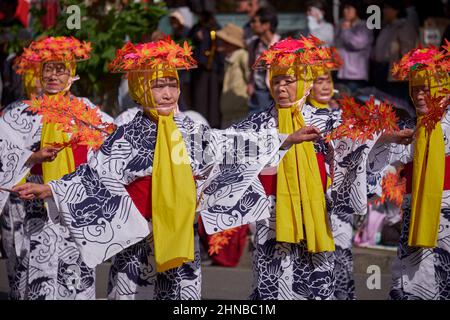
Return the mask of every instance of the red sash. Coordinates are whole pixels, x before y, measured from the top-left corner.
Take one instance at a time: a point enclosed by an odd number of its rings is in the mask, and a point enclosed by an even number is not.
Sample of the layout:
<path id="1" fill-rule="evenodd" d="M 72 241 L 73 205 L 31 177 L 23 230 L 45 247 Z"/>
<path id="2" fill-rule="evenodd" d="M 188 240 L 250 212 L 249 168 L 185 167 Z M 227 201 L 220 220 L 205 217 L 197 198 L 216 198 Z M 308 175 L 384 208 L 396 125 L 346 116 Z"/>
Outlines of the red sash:
<path id="1" fill-rule="evenodd" d="M 413 162 L 409 162 L 411 163 L 406 164 L 404 168 L 401 173 L 401 176 L 406 178 L 406 194 L 411 194 L 412 190 L 412 184 L 413 166 Z M 450 156 L 446 156 L 445 161 L 445 170 L 444 185 L 443 190 L 450 190 Z"/>
<path id="2" fill-rule="evenodd" d="M 130 197 L 137 208 L 144 218 L 148 220 L 152 217 L 152 199 L 151 195 L 152 189 L 152 176 L 145 176 L 134 181 L 130 184 L 125 187 L 130 196 Z"/>
<path id="3" fill-rule="evenodd" d="M 246 246 L 247 238 L 249 227 L 248 225 L 244 225 L 237 227 L 236 233 L 232 234 L 230 238 L 229 243 L 225 245 L 218 254 L 214 254 L 210 256 L 210 258 L 213 264 L 226 267 L 234 267 L 238 264 Z M 209 248 L 209 241 L 212 236 L 207 234 L 202 221 L 201 216 L 199 216 L 198 223 L 198 232 L 200 239 L 201 243 L 204 248 Z"/>
<path id="4" fill-rule="evenodd" d="M 258 176 L 263 186 L 266 193 L 266 195 L 276 195 L 277 177 L 276 173 L 275 175 L 260 175 Z M 327 179 L 326 169 L 325 164 L 325 156 L 321 153 L 316 153 L 317 160 L 321 178 L 324 192 L 326 191 Z"/>
<path id="5" fill-rule="evenodd" d="M 152 217 L 152 176 L 146 176 L 141 178 L 137 179 L 130 184 L 125 187 L 130 196 L 130 197 L 137 208 L 144 218 L 148 220 Z"/>

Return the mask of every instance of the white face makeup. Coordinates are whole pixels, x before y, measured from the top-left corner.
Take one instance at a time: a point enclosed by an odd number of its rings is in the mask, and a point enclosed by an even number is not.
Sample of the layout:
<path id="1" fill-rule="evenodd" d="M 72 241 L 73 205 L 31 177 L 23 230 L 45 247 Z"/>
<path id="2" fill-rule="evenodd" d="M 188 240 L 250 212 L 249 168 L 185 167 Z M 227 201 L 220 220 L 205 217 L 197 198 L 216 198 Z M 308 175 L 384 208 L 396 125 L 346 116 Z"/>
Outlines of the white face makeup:
<path id="1" fill-rule="evenodd" d="M 178 82 L 177 78 L 169 77 L 162 77 L 151 81 L 151 89 L 153 98 L 158 110 L 158 113 L 162 115 L 168 115 L 171 111 L 175 109 L 177 105 L 180 93 Z"/>
<path id="2" fill-rule="evenodd" d="M 427 115 L 428 109 L 425 99 L 425 96 L 430 94 L 430 92 L 429 88 L 425 85 L 420 85 L 422 86 L 412 86 L 411 89 L 411 96 L 413 100 L 416 110 L 416 114 L 419 116 Z"/>
<path id="3" fill-rule="evenodd" d="M 70 71 L 67 67 L 65 63 L 61 62 L 46 62 L 42 67 L 42 80 L 44 91 L 52 94 L 60 92 L 66 89 L 71 79 Z"/>
<path id="4" fill-rule="evenodd" d="M 273 97 L 276 103 L 282 107 L 288 107 L 293 104 L 297 101 L 297 79 L 295 76 L 285 75 L 281 75 L 277 76 L 274 76 L 271 83 L 272 87 L 272 91 Z"/>

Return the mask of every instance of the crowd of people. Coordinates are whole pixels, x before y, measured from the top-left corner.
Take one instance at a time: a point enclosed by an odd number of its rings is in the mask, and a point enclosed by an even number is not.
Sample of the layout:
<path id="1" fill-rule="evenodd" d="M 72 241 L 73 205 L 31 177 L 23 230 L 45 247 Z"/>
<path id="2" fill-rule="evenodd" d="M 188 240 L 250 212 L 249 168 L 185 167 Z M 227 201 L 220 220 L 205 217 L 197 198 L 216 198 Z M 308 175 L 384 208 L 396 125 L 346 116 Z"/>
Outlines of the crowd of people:
<path id="1" fill-rule="evenodd" d="M 354 219 L 365 215 L 371 217 L 372 200 L 386 196 L 385 177 L 394 172 L 406 180 L 400 206 L 388 201 L 386 218 L 402 226 L 395 244 L 399 250 L 393 266 L 390 299 L 450 299 L 449 243 L 450 135 L 449 91 L 450 45 L 443 35 L 442 46 L 419 46 L 418 25 L 400 1 L 383 1 L 383 26 L 376 38 L 364 20 L 360 1 L 342 1 L 342 20 L 336 27 L 325 21 L 326 7 L 320 0 L 307 2 L 308 34 L 288 39 L 277 33 L 278 19 L 273 9 L 257 1 L 237 1 L 238 8 L 247 12 L 251 20 L 242 28 L 231 23 L 220 27 L 211 12 L 203 11 L 193 28 L 188 28 L 183 10 L 173 10 L 169 16 L 173 32 L 171 39 L 154 32 L 150 42 L 134 44 L 127 42 L 117 50 L 109 71 L 124 74 L 120 99 L 127 106 L 115 120 L 86 99 L 71 94 L 72 83 L 77 80 L 77 63 L 91 57 L 91 44 L 71 37 L 45 37 L 33 42 L 12 62 L 27 94 L 4 107 L 0 116 L 0 186 L 1 238 L 6 257 L 11 299 L 95 299 L 95 266 L 110 260 L 108 299 L 201 299 L 201 253 L 216 235 L 230 238 L 210 256 L 216 264 L 236 266 L 251 232 L 253 279 L 251 299 L 356 299 L 353 272 Z M 371 84 L 386 96 L 406 101 L 414 115 L 397 117 L 396 130 L 384 128 L 359 141 L 348 135 L 323 137 L 341 127 L 349 113 L 342 111 L 336 92 L 344 91 L 357 97 Z M 61 103 L 70 123 L 50 113 L 49 104 Z M 357 134 L 366 129 L 353 126 Z"/>
<path id="2" fill-rule="evenodd" d="M 184 78 L 183 82 L 186 88 L 182 103 L 184 108 L 198 111 L 214 128 L 225 128 L 229 122 L 226 118 L 239 119 L 244 113 L 249 114 L 261 111 L 261 105 L 269 105 L 274 102 L 269 92 L 268 78 L 264 70 L 253 70 L 252 66 L 258 56 L 272 44 L 286 36 L 278 32 L 278 15 L 268 1 L 244 0 L 236 2 L 236 11 L 248 14 L 248 22 L 240 29 L 232 29 L 228 26 L 220 26 L 212 12 L 206 11 L 199 13 L 198 23 L 193 26 L 187 26 L 186 19 L 189 15 L 179 9 L 173 9 L 170 18 L 173 38 L 181 40 L 188 39 L 194 46 L 194 56 L 199 62 L 199 68 Z M 410 1 L 381 1 L 380 5 L 382 16 L 381 30 L 368 26 L 365 1 L 355 0 L 340 1 L 340 19 L 333 24 L 330 19 L 330 3 L 320 0 L 306 1 L 307 28 L 296 33 L 289 32 L 297 36 L 311 34 L 323 41 L 328 46 L 336 46 L 345 64 L 332 74 L 337 88 L 341 93 L 355 95 L 363 88 L 374 88 L 380 92 L 399 99 L 406 108 L 411 107 L 409 100 L 408 87 L 404 81 L 395 81 L 389 73 L 393 63 L 411 49 L 424 42 L 421 38 L 418 11 Z M 242 71 L 233 76 L 233 80 L 247 83 L 246 93 L 240 87 L 230 88 L 227 84 L 229 69 L 234 73 L 238 62 Z M 239 61 L 233 57 L 229 49 L 230 43 L 244 50 L 239 52 Z M 238 107 L 234 100 L 221 97 L 237 97 L 248 100 Z M 444 43 L 444 30 L 441 30 L 440 44 Z M 227 30 L 232 30 L 230 35 L 222 37 Z M 157 31 L 155 37 L 162 36 Z M 244 46 L 240 43 L 243 37 Z M 233 28 L 240 27 L 230 24 Z M 222 27 L 222 32 L 217 34 Z"/>

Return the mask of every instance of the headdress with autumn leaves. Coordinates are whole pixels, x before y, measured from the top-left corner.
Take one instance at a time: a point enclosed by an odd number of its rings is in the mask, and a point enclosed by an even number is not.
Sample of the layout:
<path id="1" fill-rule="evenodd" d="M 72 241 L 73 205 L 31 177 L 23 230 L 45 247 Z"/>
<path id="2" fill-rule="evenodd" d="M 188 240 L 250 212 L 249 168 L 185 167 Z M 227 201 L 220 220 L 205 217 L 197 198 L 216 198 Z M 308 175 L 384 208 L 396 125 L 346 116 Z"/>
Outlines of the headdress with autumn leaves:
<path id="1" fill-rule="evenodd" d="M 77 144 L 86 145 L 95 149 L 99 147 L 103 142 L 104 138 L 114 130 L 113 126 L 102 122 L 101 118 L 97 111 L 99 108 L 92 108 L 86 105 L 83 100 L 65 94 L 70 86 L 74 78 L 71 79 L 67 88 L 53 95 L 42 95 L 38 96 L 32 95 L 30 100 L 23 102 L 31 106 L 27 109 L 34 113 L 41 115 L 43 123 L 55 125 L 58 130 L 62 130 L 65 133 L 70 134 L 70 140 L 64 143 L 51 143 L 52 145 L 62 147 L 72 146 Z M 89 42 L 81 41 L 73 37 L 59 36 L 61 37 L 46 37 L 33 42 L 24 51 L 15 61 L 16 73 L 25 75 L 32 70 L 36 73 L 40 73 L 40 70 L 44 62 L 64 62 L 70 70 L 73 76 L 75 72 L 75 63 L 89 58 L 92 48 Z"/>
<path id="2" fill-rule="evenodd" d="M 158 124 L 153 160 L 151 203 L 153 235 L 153 242 L 157 272 L 162 272 L 180 266 L 184 263 L 194 260 L 194 235 L 192 227 L 194 220 L 196 204 L 196 189 L 185 143 L 182 138 L 180 143 L 176 137 L 183 137 L 174 120 L 175 106 L 159 106 L 154 99 L 152 91 L 152 82 L 160 78 L 178 78 L 177 69 L 189 69 L 197 66 L 192 56 L 191 48 L 186 41 L 182 47 L 168 37 L 158 41 L 138 44 L 126 43 L 123 48 L 116 51 L 116 56 L 109 67 L 112 72 L 123 72 L 127 73 L 130 97 L 143 107 L 145 113 Z M 187 160 L 176 164 L 173 158 L 174 151 L 181 147 L 181 154 L 186 155 Z"/>
<path id="3" fill-rule="evenodd" d="M 306 36 L 308 37 L 302 36 L 298 39 L 287 38 L 276 43 L 269 48 L 269 49 L 262 53 L 253 66 L 254 69 L 269 69 L 275 66 L 280 67 L 287 67 L 304 65 L 313 66 L 321 66 L 331 70 L 339 68 L 342 64 L 342 60 L 334 47 L 324 47 L 322 41 L 312 35 Z"/>
<path id="4" fill-rule="evenodd" d="M 288 38 L 280 41 L 270 46 L 268 50 L 264 51 L 254 64 L 252 69 L 268 69 L 270 79 L 278 75 L 287 74 L 294 75 L 299 79 L 304 80 L 297 83 L 297 94 L 300 100 L 306 97 L 312 85 L 313 78 L 322 73 L 339 68 L 342 64 L 342 60 L 339 55 L 336 49 L 332 47 L 324 47 L 322 41 L 312 35 L 306 36 L 302 36 L 298 39 Z"/>
<path id="5" fill-rule="evenodd" d="M 115 59 L 111 63 L 109 67 L 111 72 L 120 72 L 139 71 L 157 69 L 163 67 L 169 69 L 188 69 L 196 67 L 197 65 L 196 61 L 192 58 L 192 48 L 185 41 L 182 47 L 176 43 L 170 38 L 170 37 L 166 37 L 158 41 L 138 44 L 126 43 L 122 48 L 117 50 Z"/>
<path id="6" fill-rule="evenodd" d="M 17 58 L 15 64 L 17 74 L 22 74 L 30 69 L 40 65 L 45 62 L 74 62 L 88 59 L 92 49 L 90 42 L 81 41 L 73 37 L 59 36 L 61 37 L 46 37 L 36 41 L 32 42 L 28 48 L 24 48 L 22 55 Z"/>

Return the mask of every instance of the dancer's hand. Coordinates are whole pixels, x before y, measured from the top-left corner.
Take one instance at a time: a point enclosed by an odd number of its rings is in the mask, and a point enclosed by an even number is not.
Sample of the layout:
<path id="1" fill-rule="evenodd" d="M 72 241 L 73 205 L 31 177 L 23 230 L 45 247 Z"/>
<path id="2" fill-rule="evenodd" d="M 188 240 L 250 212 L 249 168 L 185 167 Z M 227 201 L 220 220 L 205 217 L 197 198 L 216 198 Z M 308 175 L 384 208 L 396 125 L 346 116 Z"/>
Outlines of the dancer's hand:
<path id="1" fill-rule="evenodd" d="M 51 188 L 47 184 L 25 183 L 25 184 L 14 186 L 12 189 L 13 191 L 18 193 L 20 198 L 24 200 L 44 199 L 47 198 L 52 197 L 52 193 Z"/>
<path id="2" fill-rule="evenodd" d="M 305 126 L 300 129 L 289 135 L 283 144 L 281 148 L 285 149 L 289 148 L 292 144 L 296 144 L 309 141 L 315 141 L 321 138 L 320 131 L 317 127 L 311 126 Z"/>
<path id="3" fill-rule="evenodd" d="M 57 154 L 59 150 L 60 149 L 55 147 L 49 146 L 47 146 L 33 153 L 29 158 L 26 163 L 26 165 L 31 166 L 45 162 L 49 162 L 54 161 L 57 156 Z"/>

